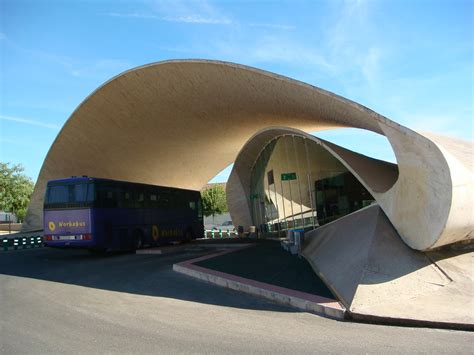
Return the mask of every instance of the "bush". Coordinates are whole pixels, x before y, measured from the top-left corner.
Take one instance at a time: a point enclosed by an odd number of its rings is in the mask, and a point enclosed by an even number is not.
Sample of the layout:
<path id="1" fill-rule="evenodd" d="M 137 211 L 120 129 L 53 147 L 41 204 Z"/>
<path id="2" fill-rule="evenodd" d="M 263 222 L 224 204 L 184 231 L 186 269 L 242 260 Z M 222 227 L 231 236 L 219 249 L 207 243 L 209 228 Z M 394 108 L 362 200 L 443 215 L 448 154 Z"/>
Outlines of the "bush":
<path id="1" fill-rule="evenodd" d="M 0 210 L 7 212 L 13 212 L 18 218 L 19 222 L 23 222 L 26 215 L 27 209 L 34 187 L 33 181 L 23 173 L 24 169 L 20 164 L 10 166 L 10 163 L 6 163 L 0 162 Z"/>

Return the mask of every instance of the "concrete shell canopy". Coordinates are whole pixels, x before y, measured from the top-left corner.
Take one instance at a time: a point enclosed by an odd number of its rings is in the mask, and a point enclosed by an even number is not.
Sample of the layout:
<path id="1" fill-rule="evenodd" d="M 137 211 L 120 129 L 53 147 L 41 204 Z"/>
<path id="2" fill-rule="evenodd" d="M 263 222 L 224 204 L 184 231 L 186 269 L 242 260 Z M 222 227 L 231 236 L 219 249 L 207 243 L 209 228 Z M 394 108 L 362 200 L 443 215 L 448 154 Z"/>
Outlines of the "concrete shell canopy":
<path id="1" fill-rule="evenodd" d="M 83 101 L 67 121 L 50 149 L 44 162 L 33 194 L 23 230 L 41 229 L 43 196 L 47 180 L 76 175 L 85 175 L 199 190 L 218 172 L 234 161 L 243 145 L 258 131 L 273 126 L 284 126 L 309 132 L 333 128 L 352 127 L 369 130 L 386 136 L 393 148 L 398 162 L 399 178 L 390 189 L 383 194 L 385 213 L 400 222 L 397 229 L 407 244 L 416 249 L 425 250 L 472 237 L 473 216 L 469 199 L 473 191 L 472 143 L 438 137 L 425 137 L 398 124 L 356 103 L 319 88 L 279 75 L 232 63 L 202 60 L 177 60 L 150 64 L 127 71 L 106 82 Z"/>

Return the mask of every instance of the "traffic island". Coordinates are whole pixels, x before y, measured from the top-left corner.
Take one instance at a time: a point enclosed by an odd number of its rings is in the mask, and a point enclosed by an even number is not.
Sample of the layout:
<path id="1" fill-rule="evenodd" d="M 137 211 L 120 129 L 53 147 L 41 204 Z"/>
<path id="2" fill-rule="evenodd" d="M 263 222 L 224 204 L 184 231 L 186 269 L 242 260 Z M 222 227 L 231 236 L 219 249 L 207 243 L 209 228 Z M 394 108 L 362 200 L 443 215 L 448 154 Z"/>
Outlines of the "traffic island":
<path id="1" fill-rule="evenodd" d="M 305 261 L 282 251 L 277 241 L 261 241 L 252 245 L 244 246 L 238 249 L 222 251 L 179 263 L 173 265 L 173 270 L 198 279 L 231 289 L 267 299 L 277 303 L 290 306 L 305 311 L 340 320 L 345 319 L 345 309 L 332 295 L 321 280 L 317 277 Z"/>

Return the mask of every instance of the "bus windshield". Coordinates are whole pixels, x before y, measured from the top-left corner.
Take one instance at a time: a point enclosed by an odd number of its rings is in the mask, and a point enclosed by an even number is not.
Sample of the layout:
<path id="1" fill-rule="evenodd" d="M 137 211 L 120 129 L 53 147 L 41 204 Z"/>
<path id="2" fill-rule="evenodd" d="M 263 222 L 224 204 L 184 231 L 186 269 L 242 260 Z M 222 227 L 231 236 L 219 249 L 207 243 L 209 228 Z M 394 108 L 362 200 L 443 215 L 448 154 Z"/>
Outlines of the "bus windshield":
<path id="1" fill-rule="evenodd" d="M 45 197 L 45 208 L 54 208 L 77 207 L 90 207 L 94 201 L 95 191 L 93 183 L 83 182 L 76 182 L 78 183 L 60 184 L 48 185 Z"/>

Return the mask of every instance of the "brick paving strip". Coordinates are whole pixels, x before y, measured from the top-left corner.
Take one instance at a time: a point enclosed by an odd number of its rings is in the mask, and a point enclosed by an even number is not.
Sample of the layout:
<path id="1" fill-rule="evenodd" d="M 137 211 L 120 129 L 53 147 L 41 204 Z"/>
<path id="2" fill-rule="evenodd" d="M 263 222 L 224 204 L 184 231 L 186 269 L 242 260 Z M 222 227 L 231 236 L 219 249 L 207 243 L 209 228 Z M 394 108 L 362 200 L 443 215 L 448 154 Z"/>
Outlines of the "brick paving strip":
<path id="1" fill-rule="evenodd" d="M 209 249 L 232 249 L 239 250 L 251 245 L 253 244 L 238 244 L 240 245 L 226 243 L 212 244 L 200 244 L 198 240 L 196 243 L 184 244 L 177 245 L 171 246 L 165 246 L 149 248 L 141 249 L 135 251 L 136 254 L 141 254 L 145 255 L 152 254 L 158 254 L 158 255 L 177 252 L 182 251 L 189 251 Z M 214 253 L 213 257 L 217 255 Z"/>
<path id="2" fill-rule="evenodd" d="M 198 262 L 230 253 L 244 249 L 243 248 L 237 249 L 223 251 L 178 263 L 173 265 L 173 270 L 180 273 L 220 286 L 257 296 L 270 300 L 277 303 L 294 307 L 301 310 L 313 313 L 335 319 L 341 320 L 345 319 L 346 309 L 338 302 L 332 299 L 265 283 L 222 272 L 195 265 Z M 244 248 L 250 247 L 246 245 Z"/>

